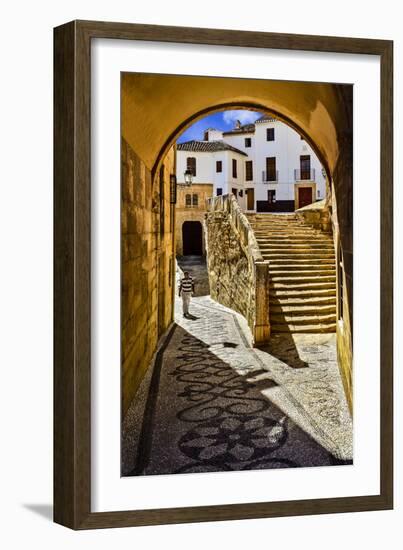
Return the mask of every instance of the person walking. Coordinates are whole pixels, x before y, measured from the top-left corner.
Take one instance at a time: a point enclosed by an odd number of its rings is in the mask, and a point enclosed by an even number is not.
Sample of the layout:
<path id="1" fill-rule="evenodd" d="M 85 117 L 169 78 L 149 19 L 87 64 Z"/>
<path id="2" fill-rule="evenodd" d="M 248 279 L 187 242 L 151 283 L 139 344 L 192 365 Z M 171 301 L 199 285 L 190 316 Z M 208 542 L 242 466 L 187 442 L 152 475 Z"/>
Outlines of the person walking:
<path id="1" fill-rule="evenodd" d="M 194 282 L 188 271 L 184 271 L 184 276 L 180 279 L 179 290 L 179 294 L 182 298 L 183 312 L 183 317 L 188 317 L 189 313 L 189 307 L 192 294 L 194 291 Z"/>

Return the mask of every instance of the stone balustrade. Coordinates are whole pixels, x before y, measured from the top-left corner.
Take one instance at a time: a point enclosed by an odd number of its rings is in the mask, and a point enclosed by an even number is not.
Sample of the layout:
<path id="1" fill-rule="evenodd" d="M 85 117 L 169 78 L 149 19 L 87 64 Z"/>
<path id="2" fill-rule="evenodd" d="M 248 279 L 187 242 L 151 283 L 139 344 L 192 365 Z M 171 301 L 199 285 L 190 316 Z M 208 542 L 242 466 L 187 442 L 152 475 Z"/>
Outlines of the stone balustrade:
<path id="1" fill-rule="evenodd" d="M 269 310 L 269 262 L 264 260 L 262 256 L 252 228 L 247 218 L 242 212 L 234 196 L 230 194 L 207 199 L 206 204 L 205 226 L 207 262 L 211 296 L 218 302 L 239 312 L 245 317 L 252 332 L 254 345 L 260 345 L 268 342 L 270 335 Z"/>
<path id="2" fill-rule="evenodd" d="M 297 218 L 303 223 L 330 234 L 332 231 L 332 221 L 329 206 L 326 199 L 311 204 L 296 210 L 295 213 Z"/>

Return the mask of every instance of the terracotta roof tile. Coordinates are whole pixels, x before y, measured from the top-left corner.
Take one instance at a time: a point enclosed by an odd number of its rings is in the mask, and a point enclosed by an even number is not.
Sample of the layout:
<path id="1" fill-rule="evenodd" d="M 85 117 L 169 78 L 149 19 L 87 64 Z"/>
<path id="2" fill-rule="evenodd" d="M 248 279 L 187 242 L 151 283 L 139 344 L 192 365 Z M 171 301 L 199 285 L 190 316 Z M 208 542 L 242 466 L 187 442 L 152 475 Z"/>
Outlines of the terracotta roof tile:
<path id="1" fill-rule="evenodd" d="M 207 152 L 228 151 L 232 151 L 245 156 L 249 156 L 246 153 L 240 150 L 221 140 L 205 141 L 192 140 L 190 141 L 181 143 L 177 145 L 177 150 L 180 151 Z"/>
<path id="2" fill-rule="evenodd" d="M 244 134 L 242 133 L 254 133 L 255 129 L 255 124 L 253 123 L 249 123 L 251 124 L 245 124 L 238 127 L 233 128 L 232 130 L 226 131 L 223 132 L 223 135 Z"/>
<path id="3" fill-rule="evenodd" d="M 265 122 L 274 122 L 277 120 L 271 115 L 266 115 L 266 114 L 262 116 L 255 121 L 256 123 Z"/>

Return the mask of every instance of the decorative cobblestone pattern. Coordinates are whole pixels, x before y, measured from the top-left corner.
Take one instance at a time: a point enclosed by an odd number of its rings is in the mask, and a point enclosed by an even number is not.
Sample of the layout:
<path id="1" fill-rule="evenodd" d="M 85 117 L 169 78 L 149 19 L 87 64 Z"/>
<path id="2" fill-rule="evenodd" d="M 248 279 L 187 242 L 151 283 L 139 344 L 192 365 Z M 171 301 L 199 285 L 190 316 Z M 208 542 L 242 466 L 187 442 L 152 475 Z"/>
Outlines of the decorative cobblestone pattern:
<path id="1" fill-rule="evenodd" d="M 241 211 L 237 202 L 233 195 L 225 195 L 207 200 L 207 210 L 205 227 L 206 235 L 207 259 L 211 297 L 218 302 L 231 308 L 240 313 L 246 318 L 253 335 L 255 344 L 260 344 L 268 340 L 270 334 L 269 319 L 268 288 L 268 264 L 262 257 L 252 229 L 246 217 Z"/>
<path id="2" fill-rule="evenodd" d="M 252 335 L 243 317 L 206 296 L 192 299 L 190 319 L 183 318 L 178 297 L 175 319 L 176 324 L 142 383 L 123 423 L 122 475 L 139 475 L 338 465 L 352 463 L 352 425 L 337 367 L 335 344 L 335 335 L 275 335 L 266 349 L 252 348 Z"/>
<path id="3" fill-rule="evenodd" d="M 152 181 L 151 172 L 126 141 L 122 138 L 122 309 L 122 387 L 123 411 L 126 411 L 135 393 L 155 351 L 158 339 L 173 320 L 173 286 L 174 252 L 173 244 L 174 210 L 169 203 L 169 175 L 172 171 L 174 158 L 173 151 L 165 158 L 163 170 Z"/>

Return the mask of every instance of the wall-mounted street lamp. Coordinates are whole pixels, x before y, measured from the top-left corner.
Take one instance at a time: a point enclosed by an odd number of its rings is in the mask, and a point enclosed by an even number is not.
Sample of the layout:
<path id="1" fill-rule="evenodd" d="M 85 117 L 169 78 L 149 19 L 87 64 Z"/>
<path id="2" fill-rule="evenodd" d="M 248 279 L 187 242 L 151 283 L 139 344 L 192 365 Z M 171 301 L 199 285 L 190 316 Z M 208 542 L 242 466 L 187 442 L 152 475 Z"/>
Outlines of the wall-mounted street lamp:
<path id="1" fill-rule="evenodd" d="M 176 204 L 177 200 L 177 186 L 179 185 L 189 187 L 192 185 L 193 177 L 193 173 L 190 169 L 186 169 L 184 173 L 184 183 L 178 183 L 177 178 L 175 174 L 170 175 L 170 204 Z"/>
<path id="2" fill-rule="evenodd" d="M 192 185 L 193 177 L 193 173 L 190 169 L 186 169 L 184 173 L 184 185 L 186 186 L 190 186 Z"/>

